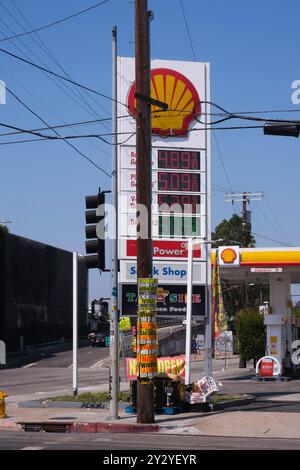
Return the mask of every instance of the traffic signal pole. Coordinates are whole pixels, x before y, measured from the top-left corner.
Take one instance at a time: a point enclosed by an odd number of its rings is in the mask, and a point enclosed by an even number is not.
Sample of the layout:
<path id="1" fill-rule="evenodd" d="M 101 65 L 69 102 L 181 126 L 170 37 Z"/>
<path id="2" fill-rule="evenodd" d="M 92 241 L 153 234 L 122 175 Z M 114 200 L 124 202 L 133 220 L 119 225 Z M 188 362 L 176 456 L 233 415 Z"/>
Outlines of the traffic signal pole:
<path id="1" fill-rule="evenodd" d="M 73 270 L 72 268 L 73 276 L 73 362 L 72 373 L 73 391 L 73 395 L 77 397 L 78 391 L 78 252 L 73 252 L 72 258 L 72 262 Z"/>
<path id="2" fill-rule="evenodd" d="M 152 231 L 151 227 L 152 221 L 151 211 L 152 197 L 152 167 L 151 144 L 151 121 L 150 88 L 150 56 L 149 23 L 147 0 L 135 0 L 135 61 L 136 83 L 136 173 L 137 227 L 137 278 L 152 278 Z M 137 423 L 150 423 L 154 422 L 154 385 L 152 379 L 145 379 L 137 377 Z M 139 207 L 145 209 L 141 215 L 138 211 Z"/>
<path id="3" fill-rule="evenodd" d="M 111 307 L 110 332 L 111 378 L 111 391 L 109 411 L 109 415 L 110 419 L 118 419 L 118 402 L 119 380 L 119 322 L 118 299 L 118 240 L 117 219 L 118 215 L 117 206 L 117 146 L 118 142 L 117 135 L 117 27 L 115 26 L 112 31 L 112 168 L 111 183 L 112 205 L 114 209 L 112 220 L 113 227 L 111 227 L 112 231 L 111 244 Z"/>

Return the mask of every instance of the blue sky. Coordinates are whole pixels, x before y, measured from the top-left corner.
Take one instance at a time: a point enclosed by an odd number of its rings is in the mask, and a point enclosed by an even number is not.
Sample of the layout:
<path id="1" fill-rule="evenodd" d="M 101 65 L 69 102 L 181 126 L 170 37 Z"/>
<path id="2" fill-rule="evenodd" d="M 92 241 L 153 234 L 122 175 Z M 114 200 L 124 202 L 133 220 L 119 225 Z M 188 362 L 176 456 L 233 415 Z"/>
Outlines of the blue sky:
<path id="1" fill-rule="evenodd" d="M 197 60 L 211 62 L 212 100 L 230 111 L 246 111 L 291 109 L 299 111 L 291 115 L 294 119 L 300 118 L 300 105 L 291 103 L 292 81 L 300 79 L 299 56 L 299 29 L 300 3 L 296 0 L 237 1 L 233 0 L 182 0 L 184 7 Z M 98 186 L 109 190 L 110 180 L 62 142 L 37 142 L 0 147 L 1 174 L 0 197 L 0 218 L 12 219 L 11 232 L 67 249 L 84 253 L 84 195 L 96 193 Z M 214 139 L 212 151 L 213 171 L 213 227 L 222 219 L 232 216 L 232 205 L 224 202 L 224 193 L 232 191 L 265 191 L 265 200 L 252 204 L 252 220 L 258 246 L 278 246 L 278 240 L 299 247 L 298 191 L 300 168 L 300 140 L 291 138 L 264 137 L 262 130 L 246 130 L 218 131 L 217 136 L 223 163 Z M 118 55 L 134 56 L 134 3 L 126 0 L 111 0 L 91 12 L 40 32 L 39 35 L 58 61 L 74 79 L 110 96 L 111 92 L 111 28 L 116 24 L 118 28 Z M 15 94 L 51 125 L 95 119 L 95 111 L 88 112 L 63 93 L 45 74 L 1 53 L 0 77 Z M 182 13 L 179 0 L 149 0 L 149 7 L 154 13 L 154 20 L 151 24 L 151 58 L 182 60 L 194 60 Z M 33 27 L 39 27 L 85 8 L 97 2 L 81 0 L 53 0 L 49 2 L 38 0 L 13 0 Z M 39 120 L 8 94 L 6 105 L 0 105 L 0 122 L 27 128 L 45 127 Z M 19 40 L 0 42 L 0 47 L 37 62 L 39 57 L 50 69 L 61 73 L 60 69 L 33 41 L 30 35 Z M 23 31 L 21 26 L 30 29 L 10 0 L 0 0 L 0 39 Z M 83 140 L 75 142 L 78 148 L 109 172 L 111 147 L 105 144 Z M 108 274 L 100 277 L 96 271 L 91 274 L 91 297 L 106 295 L 108 291 Z M 84 96 L 95 110 L 98 117 L 109 117 L 111 113 L 111 101 L 95 96 L 96 103 L 84 92 Z M 77 128 L 81 133 L 110 132 L 110 122 L 105 128 L 99 124 Z M 291 116 L 287 114 L 267 114 L 278 117 Z M 238 213 L 241 207 L 237 204 L 235 209 Z M 223 162 L 228 176 L 224 173 Z"/>

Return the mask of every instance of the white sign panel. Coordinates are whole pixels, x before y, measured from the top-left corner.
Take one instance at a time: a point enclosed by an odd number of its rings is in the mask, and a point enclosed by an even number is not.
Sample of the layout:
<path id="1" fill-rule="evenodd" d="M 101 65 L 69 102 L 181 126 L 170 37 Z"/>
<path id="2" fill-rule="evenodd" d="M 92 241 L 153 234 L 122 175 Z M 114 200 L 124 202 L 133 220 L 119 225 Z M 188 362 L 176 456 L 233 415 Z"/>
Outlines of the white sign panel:
<path id="1" fill-rule="evenodd" d="M 208 63 L 151 60 L 151 97 L 168 104 L 168 110 L 163 111 L 151 104 L 152 152 L 152 221 L 153 254 L 155 261 L 155 276 L 163 282 L 186 283 L 187 242 L 188 237 L 211 239 L 211 224 L 210 149 L 210 134 L 207 130 L 210 120 L 210 67 Z M 118 120 L 118 130 L 124 137 L 124 143 L 118 147 L 118 220 L 119 255 L 121 270 L 120 283 L 133 282 L 136 254 L 136 231 L 139 221 L 136 217 L 136 139 L 135 60 L 131 58 L 118 57 L 118 116 L 130 115 Z M 205 261 L 207 251 L 201 247 L 194 255 L 196 278 L 205 283 L 203 266 L 200 261 Z M 133 260 L 125 265 L 122 260 Z"/>
<path id="2" fill-rule="evenodd" d="M 153 266 L 153 277 L 157 278 L 160 284 L 164 282 L 169 283 L 172 281 L 177 284 L 183 283 L 184 285 L 187 281 L 187 263 L 183 262 L 179 262 L 175 263 L 173 262 L 165 263 L 155 262 Z M 130 282 L 136 281 L 137 277 L 137 270 L 136 263 L 125 261 L 121 261 L 120 266 L 120 280 L 125 283 Z M 193 283 L 196 284 L 205 284 L 205 262 L 195 262 L 194 265 L 193 274 L 194 278 Z"/>
<path id="3" fill-rule="evenodd" d="M 198 195 L 194 197 L 190 197 L 183 195 L 184 206 L 182 209 L 181 199 L 171 194 L 162 194 L 152 193 L 152 214 L 158 215 L 158 213 L 165 214 L 170 213 L 174 214 L 193 215 L 191 214 L 200 215 L 205 215 L 205 199 L 204 195 Z M 122 193 L 119 199 L 120 210 L 121 214 L 136 214 L 137 209 L 136 198 L 136 191 L 127 191 Z"/>
<path id="4" fill-rule="evenodd" d="M 198 217 L 188 216 L 182 217 L 184 216 L 179 215 L 172 218 L 168 215 L 164 216 L 165 215 L 160 216 L 156 214 L 152 214 L 152 237 L 169 238 L 171 233 L 176 238 L 187 236 L 198 237 L 205 238 L 205 217 L 203 216 Z M 137 219 L 135 214 L 131 213 L 132 214 L 121 214 L 120 221 L 121 219 L 120 233 L 121 237 L 136 237 L 137 235 L 136 229 L 137 225 Z"/>
<path id="5" fill-rule="evenodd" d="M 152 168 L 157 169 L 161 168 L 174 170 L 179 169 L 191 171 L 205 171 L 205 150 L 194 150 L 190 149 L 187 151 L 183 151 L 172 148 L 166 150 L 162 145 L 162 148 L 152 147 Z M 136 166 L 136 151 L 135 147 L 123 145 L 122 148 L 122 158 L 120 163 L 122 169 L 131 169 L 135 170 Z"/>
<path id="6" fill-rule="evenodd" d="M 180 170 L 180 171 L 161 170 L 152 170 L 152 188 L 156 193 L 157 191 L 170 193 L 200 193 L 205 194 L 205 174 L 201 173 L 189 172 Z M 131 191 L 136 189 L 136 171 L 132 169 L 122 169 L 121 186 L 121 191 Z"/>
<path id="7" fill-rule="evenodd" d="M 152 128 L 162 127 L 162 136 L 171 115 L 174 123 L 170 122 L 170 131 L 168 137 L 155 135 L 153 146 L 202 149 L 207 149 L 207 136 L 205 130 L 208 120 L 209 104 L 207 103 L 210 99 L 209 92 L 209 63 L 162 60 L 151 60 L 152 75 L 151 80 L 151 96 L 169 105 L 169 112 L 158 112 L 152 120 Z M 135 81 L 135 58 L 118 57 L 118 94 L 120 103 L 128 103 L 130 96 L 131 87 Z M 134 117 L 130 116 L 129 118 L 120 120 L 122 133 L 135 134 L 136 125 Z M 195 89 L 200 101 L 200 117 L 201 123 L 194 119 L 189 119 L 189 108 L 192 112 Z M 181 136 L 175 135 L 177 130 L 184 126 L 189 120 L 189 132 Z M 118 115 L 124 115 L 124 106 L 119 105 Z M 135 146 L 135 135 L 130 140 L 130 145 Z M 172 127 L 174 131 L 174 137 L 172 137 Z"/>

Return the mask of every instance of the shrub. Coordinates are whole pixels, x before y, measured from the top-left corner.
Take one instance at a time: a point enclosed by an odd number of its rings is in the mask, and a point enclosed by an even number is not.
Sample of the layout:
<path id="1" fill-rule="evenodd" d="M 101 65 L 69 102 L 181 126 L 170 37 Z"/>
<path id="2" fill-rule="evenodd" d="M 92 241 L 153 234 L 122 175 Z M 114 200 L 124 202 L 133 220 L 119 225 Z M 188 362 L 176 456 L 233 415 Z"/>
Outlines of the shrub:
<path id="1" fill-rule="evenodd" d="M 246 361 L 253 359 L 255 364 L 260 357 L 264 356 L 266 343 L 265 336 L 265 330 L 263 316 L 254 309 L 250 308 L 247 308 L 238 312 L 235 319 L 235 325 L 236 329 L 240 355 L 243 360 Z"/>

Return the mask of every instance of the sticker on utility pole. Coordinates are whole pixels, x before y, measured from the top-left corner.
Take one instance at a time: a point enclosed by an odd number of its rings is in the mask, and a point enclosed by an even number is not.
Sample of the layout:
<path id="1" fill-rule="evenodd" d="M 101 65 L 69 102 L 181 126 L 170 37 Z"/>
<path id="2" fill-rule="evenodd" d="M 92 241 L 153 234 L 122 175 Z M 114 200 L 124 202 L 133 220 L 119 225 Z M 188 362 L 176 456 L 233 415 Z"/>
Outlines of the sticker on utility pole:
<path id="1" fill-rule="evenodd" d="M 157 291 L 158 283 L 156 279 L 144 279 L 140 278 L 138 281 L 138 310 L 137 333 L 137 373 L 139 378 L 153 378 L 154 374 L 157 373 L 157 352 L 158 346 L 156 317 L 157 295 Z"/>

